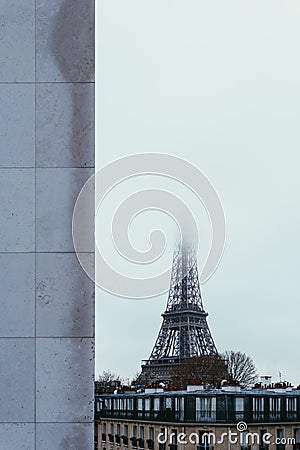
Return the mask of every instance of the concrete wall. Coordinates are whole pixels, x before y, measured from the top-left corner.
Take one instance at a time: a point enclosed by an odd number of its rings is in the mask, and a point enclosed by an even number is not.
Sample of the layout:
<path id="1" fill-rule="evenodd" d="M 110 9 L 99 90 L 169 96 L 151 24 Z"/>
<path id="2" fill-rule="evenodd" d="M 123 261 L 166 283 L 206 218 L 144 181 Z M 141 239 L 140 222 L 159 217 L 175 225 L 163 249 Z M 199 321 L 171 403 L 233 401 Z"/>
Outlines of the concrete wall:
<path id="1" fill-rule="evenodd" d="M 94 1 L 88 0 L 0 0 L 0 111 L 0 305 L 0 450 L 24 449 L 29 450 L 93 450 L 93 384 L 94 362 L 94 286 L 80 267 L 73 249 L 71 230 L 72 213 L 75 200 L 83 184 L 93 172 L 94 160 Z M 93 249 L 87 247 L 85 256 L 93 261 Z"/>

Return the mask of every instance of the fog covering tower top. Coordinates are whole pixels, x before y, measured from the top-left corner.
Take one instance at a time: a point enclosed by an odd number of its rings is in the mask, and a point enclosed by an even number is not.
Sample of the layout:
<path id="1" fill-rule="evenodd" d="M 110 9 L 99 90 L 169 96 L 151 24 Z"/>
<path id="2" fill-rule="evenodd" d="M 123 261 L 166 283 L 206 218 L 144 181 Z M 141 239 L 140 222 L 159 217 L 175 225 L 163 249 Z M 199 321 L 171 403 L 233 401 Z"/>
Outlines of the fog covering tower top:
<path id="1" fill-rule="evenodd" d="M 163 322 L 149 359 L 143 362 L 142 367 L 142 373 L 148 376 L 150 380 L 165 379 L 169 378 L 174 365 L 184 362 L 187 358 L 203 355 L 217 354 L 217 350 L 208 326 L 206 318 L 208 314 L 204 311 L 199 282 L 196 255 L 195 250 L 190 245 L 183 243 L 178 246 L 174 252 L 171 279 L 167 306 L 165 312 L 162 314 Z"/>

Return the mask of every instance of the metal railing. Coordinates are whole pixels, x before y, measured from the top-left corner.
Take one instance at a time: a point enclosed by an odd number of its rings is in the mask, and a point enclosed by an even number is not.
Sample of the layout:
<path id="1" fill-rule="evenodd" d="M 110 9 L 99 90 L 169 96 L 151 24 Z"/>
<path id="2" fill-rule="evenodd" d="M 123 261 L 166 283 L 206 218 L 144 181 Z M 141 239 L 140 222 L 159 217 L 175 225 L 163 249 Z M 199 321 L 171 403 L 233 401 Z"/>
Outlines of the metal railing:
<path id="1" fill-rule="evenodd" d="M 118 419 L 141 420 L 147 420 L 159 422 L 171 422 L 182 423 L 186 422 L 205 423 L 236 423 L 240 421 L 245 421 L 246 423 L 283 422 L 300 422 L 300 412 L 283 410 L 274 412 L 266 410 L 264 411 L 254 411 L 247 409 L 243 411 L 236 411 L 224 408 L 222 409 L 217 407 L 216 411 L 197 411 L 189 408 L 181 411 L 175 411 L 172 409 L 149 410 L 145 411 L 129 410 L 117 410 L 103 409 L 99 411 L 96 410 L 95 417 L 99 419 Z"/>

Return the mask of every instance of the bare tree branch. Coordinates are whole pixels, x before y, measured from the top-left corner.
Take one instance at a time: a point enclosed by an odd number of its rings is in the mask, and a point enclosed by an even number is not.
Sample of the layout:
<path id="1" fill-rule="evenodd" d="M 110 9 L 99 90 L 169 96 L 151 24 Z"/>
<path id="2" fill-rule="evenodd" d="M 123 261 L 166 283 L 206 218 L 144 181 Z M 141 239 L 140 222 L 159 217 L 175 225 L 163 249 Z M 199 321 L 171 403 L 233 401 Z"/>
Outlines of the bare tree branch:
<path id="1" fill-rule="evenodd" d="M 227 378 L 229 382 L 238 383 L 242 388 L 247 388 L 254 384 L 257 380 L 257 376 L 258 376 L 253 360 L 248 356 L 244 353 L 237 351 L 226 351 L 223 355 L 224 360 L 226 361 L 227 371 Z"/>

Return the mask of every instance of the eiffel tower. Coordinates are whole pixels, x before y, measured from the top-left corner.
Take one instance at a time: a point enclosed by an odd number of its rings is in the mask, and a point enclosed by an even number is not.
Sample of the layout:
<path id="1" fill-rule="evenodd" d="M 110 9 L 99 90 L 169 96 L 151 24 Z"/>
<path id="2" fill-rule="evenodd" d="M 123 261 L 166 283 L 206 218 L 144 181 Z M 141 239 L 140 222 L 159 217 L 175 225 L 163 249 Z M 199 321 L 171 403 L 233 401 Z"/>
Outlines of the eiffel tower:
<path id="1" fill-rule="evenodd" d="M 181 243 L 174 252 L 170 287 L 166 311 L 162 314 L 163 322 L 149 359 L 142 362 L 142 372 L 141 377 L 148 380 L 146 382 L 169 381 L 175 366 L 192 357 L 203 355 L 217 354 L 217 350 L 215 345 L 206 320 L 208 314 L 204 311 L 199 282 L 196 255 L 192 247 Z"/>

